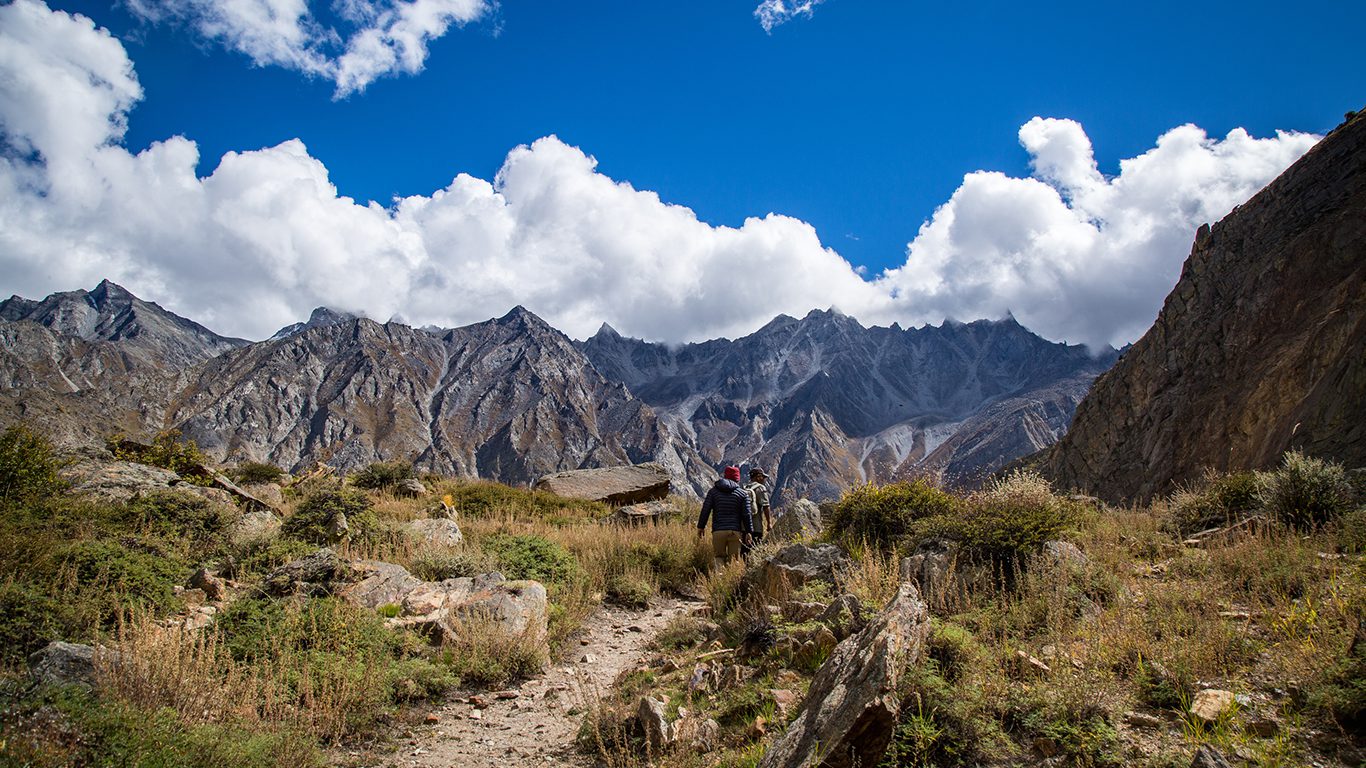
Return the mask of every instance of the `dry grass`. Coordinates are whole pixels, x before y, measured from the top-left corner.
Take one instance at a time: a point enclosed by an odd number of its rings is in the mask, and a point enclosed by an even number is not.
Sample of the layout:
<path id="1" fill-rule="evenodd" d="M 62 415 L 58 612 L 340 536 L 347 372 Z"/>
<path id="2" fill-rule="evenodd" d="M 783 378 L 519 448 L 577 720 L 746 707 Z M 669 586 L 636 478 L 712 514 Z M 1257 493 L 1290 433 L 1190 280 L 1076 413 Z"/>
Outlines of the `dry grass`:
<path id="1" fill-rule="evenodd" d="M 167 627 L 144 616 L 135 616 L 122 623 L 109 643 L 96 658 L 96 670 L 101 692 L 147 712 L 170 707 L 186 725 L 229 723 L 260 731 L 287 730 L 310 733 L 324 742 L 336 742 L 354 733 L 357 710 L 370 708 L 381 685 L 382 670 L 376 665 L 366 665 L 358 676 L 316 675 L 297 650 L 281 643 L 269 657 L 250 664 L 233 660 L 216 632 Z"/>

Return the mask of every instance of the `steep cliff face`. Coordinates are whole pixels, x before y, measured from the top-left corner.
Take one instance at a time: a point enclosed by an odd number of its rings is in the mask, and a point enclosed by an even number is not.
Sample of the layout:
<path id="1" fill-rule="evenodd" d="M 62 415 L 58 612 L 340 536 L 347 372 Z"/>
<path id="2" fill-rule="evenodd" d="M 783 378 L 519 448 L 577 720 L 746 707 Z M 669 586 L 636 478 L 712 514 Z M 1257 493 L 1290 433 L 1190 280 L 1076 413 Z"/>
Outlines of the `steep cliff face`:
<path id="1" fill-rule="evenodd" d="M 1092 379 L 1113 360 L 1112 355 L 1094 359 L 1082 348 L 1050 343 L 1009 319 L 913 329 L 865 327 L 836 311 L 814 312 L 799 320 L 782 315 L 749 337 L 715 340 L 674 349 L 623 337 L 606 326 L 580 346 L 601 372 L 630 386 L 676 433 L 688 435 L 710 463 L 758 464 L 774 474 L 780 496 L 832 497 L 853 484 L 929 474 L 951 482 L 970 483 L 1009 460 L 1051 444 L 1061 434 Z"/>
<path id="2" fill-rule="evenodd" d="M 1115 500 L 1152 497 L 1196 476 L 1206 467 L 1222 470 L 1268 467 L 1290 448 L 1356 466 L 1366 465 L 1366 117 L 1358 115 L 1332 133 L 1256 196 L 1212 227 L 1201 227 L 1176 288 L 1170 293 L 1153 328 L 1102 378 L 1079 407 L 1070 431 L 1043 459 L 1042 468 L 1058 482 Z"/>

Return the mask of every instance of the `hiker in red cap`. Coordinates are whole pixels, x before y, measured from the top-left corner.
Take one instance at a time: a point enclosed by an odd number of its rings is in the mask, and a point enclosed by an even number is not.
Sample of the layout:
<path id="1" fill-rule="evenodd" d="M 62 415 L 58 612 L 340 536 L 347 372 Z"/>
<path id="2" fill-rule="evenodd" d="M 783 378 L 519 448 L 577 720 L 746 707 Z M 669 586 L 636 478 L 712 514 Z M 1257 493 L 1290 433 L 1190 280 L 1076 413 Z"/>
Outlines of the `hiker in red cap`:
<path id="1" fill-rule="evenodd" d="M 698 538 L 704 535 L 708 519 L 712 518 L 712 540 L 714 557 L 721 562 L 729 561 L 740 556 L 742 545 L 749 546 L 753 541 L 753 523 L 750 494 L 740 485 L 741 474 L 738 466 L 726 466 L 723 478 L 719 479 L 708 492 L 703 502 L 698 524 Z"/>

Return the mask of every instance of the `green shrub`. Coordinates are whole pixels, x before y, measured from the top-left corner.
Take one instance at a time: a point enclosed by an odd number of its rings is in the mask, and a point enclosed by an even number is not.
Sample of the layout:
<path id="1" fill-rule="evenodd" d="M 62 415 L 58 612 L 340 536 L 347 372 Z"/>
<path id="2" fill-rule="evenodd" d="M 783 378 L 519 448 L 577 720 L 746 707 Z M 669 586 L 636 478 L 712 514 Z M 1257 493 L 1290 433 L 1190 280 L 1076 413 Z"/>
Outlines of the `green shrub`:
<path id="1" fill-rule="evenodd" d="M 402 481 L 414 478 L 415 474 L 411 463 L 402 461 L 391 461 L 389 462 L 374 462 L 351 475 L 349 483 L 358 488 L 373 490 L 390 489 Z"/>
<path id="2" fill-rule="evenodd" d="M 1337 543 L 1339 550 L 1345 553 L 1357 554 L 1366 553 L 1366 505 L 1361 505 L 1343 515 L 1338 522 L 1337 537 Z"/>
<path id="3" fill-rule="evenodd" d="M 1212 528 L 1226 526 L 1257 510 L 1260 505 L 1259 493 L 1259 482 L 1256 474 L 1251 472 L 1237 472 L 1223 475 L 1208 474 L 1199 488 L 1177 492 L 1171 499 L 1172 522 L 1180 534 L 1187 535 Z"/>
<path id="4" fill-rule="evenodd" d="M 951 685 L 929 665 L 911 665 L 903 678 L 900 714 L 892 741 L 879 766 L 883 768 L 934 766 L 971 766 L 994 763 L 1006 754 L 1009 744 L 980 687 L 966 684 Z"/>
<path id="5" fill-rule="evenodd" d="M 1139 659 L 1135 671 L 1133 680 L 1140 702 L 1152 708 L 1179 712 L 1183 712 L 1193 693 L 1193 687 L 1178 676 L 1173 674 L 1160 664 Z"/>
<path id="6" fill-rule="evenodd" d="M 522 535 L 494 534 L 485 538 L 481 543 L 482 549 L 494 558 L 500 572 L 510 579 L 529 579 L 548 584 L 553 583 L 564 584 L 579 576 L 581 569 L 573 555 L 557 543 L 538 535 Z"/>
<path id="7" fill-rule="evenodd" d="M 63 463 L 56 455 L 51 445 L 45 439 L 22 424 L 9 426 L 0 436 L 0 504 L 30 499 L 60 493 L 66 485 L 57 474 Z"/>
<path id="8" fill-rule="evenodd" d="M 309 735 L 290 731 L 255 732 L 227 723 L 188 725 L 178 719 L 175 710 L 165 708 L 151 712 L 73 688 L 57 689 L 46 688 L 7 703 L 0 721 L 0 765 L 51 768 L 62 766 L 139 766 L 143 768 L 217 768 L 224 765 L 245 768 L 308 768 L 326 764 Z"/>
<path id="9" fill-rule="evenodd" d="M 948 515 L 954 511 L 957 503 L 954 497 L 922 479 L 907 483 L 898 483 L 882 486 L 865 485 L 856 487 L 847 492 L 832 508 L 829 523 L 832 536 L 850 542 L 868 541 L 873 543 L 894 544 L 912 532 L 916 522 L 923 519 Z"/>
<path id="10" fill-rule="evenodd" d="M 283 469 L 270 463 L 254 462 L 249 461 L 238 465 L 231 473 L 233 479 L 239 483 L 249 485 L 278 482 L 285 474 Z"/>
<path id="11" fill-rule="evenodd" d="M 191 542 L 205 542 L 224 532 L 236 516 L 234 508 L 212 502 L 194 493 L 176 490 L 153 491 L 127 503 L 123 521 L 131 530 L 172 540 L 185 538 Z"/>
<path id="12" fill-rule="evenodd" d="M 349 528 L 349 536 L 353 539 L 364 539 L 374 534 L 378 527 L 378 520 L 373 511 L 369 498 L 359 491 L 334 484 L 318 488 L 307 493 L 297 506 L 293 514 L 284 520 L 281 531 L 284 536 L 319 545 L 326 545 L 336 540 L 332 526 L 339 515 L 344 515 Z"/>
<path id="13" fill-rule="evenodd" d="M 60 632 L 58 616 L 59 606 L 52 598 L 35 590 L 28 585 L 14 582 L 0 584 L 0 665 L 20 664 L 33 652 L 45 646 L 50 640 L 58 639 Z"/>
<path id="14" fill-rule="evenodd" d="M 1296 451 L 1286 452 L 1281 467 L 1264 475 L 1260 496 L 1263 506 L 1272 516 L 1295 529 L 1306 530 L 1331 522 L 1352 508 L 1353 490 L 1341 465 L 1306 456 Z"/>
<path id="15" fill-rule="evenodd" d="M 154 553 L 131 548 L 124 540 L 100 539 L 86 539 L 72 542 L 62 555 L 63 566 L 74 576 L 86 603 L 97 605 L 99 624 L 106 626 L 112 624 L 122 612 L 131 609 L 150 610 L 159 615 L 180 607 L 180 602 L 174 595 L 174 587 L 184 582 L 190 574 L 190 568 L 160 552 Z"/>
<path id="16" fill-rule="evenodd" d="M 1054 495 L 1046 480 L 1033 473 L 1012 473 L 966 498 L 964 511 L 959 516 L 938 518 L 932 531 L 961 541 L 973 555 L 1001 563 L 1014 563 L 1039 550 L 1045 542 L 1058 538 L 1075 520 L 1076 514 L 1070 503 Z"/>
<path id="17" fill-rule="evenodd" d="M 292 602 L 255 598 L 239 598 L 216 617 L 214 626 L 231 654 L 237 661 L 261 663 L 288 658 L 297 692 L 302 698 L 317 690 L 349 691 L 353 699 L 346 703 L 351 728 L 364 731 L 380 720 L 393 703 L 435 695 L 456 682 L 450 671 L 428 659 L 428 643 L 409 632 L 391 630 L 379 614 L 334 597 Z"/>
<path id="18" fill-rule="evenodd" d="M 934 663 L 940 675 L 949 683 L 954 683 L 965 677 L 968 671 L 982 656 L 983 650 L 973 634 L 963 627 L 933 618 L 927 646 L 927 654 Z"/>
<path id="19" fill-rule="evenodd" d="M 1326 670 L 1321 680 L 1307 691 L 1307 702 L 1309 706 L 1329 714 L 1348 732 L 1361 733 L 1366 726 L 1366 624 L 1359 618 L 1353 639 L 1344 657 Z M 1364 606 L 1358 605 L 1358 611 Z"/>
<path id="20" fill-rule="evenodd" d="M 204 470 L 210 463 L 193 440 L 183 440 L 179 430 L 170 429 L 157 433 L 150 447 L 124 439 L 122 435 L 113 435 L 105 443 L 115 458 L 156 466 L 175 472 L 188 482 L 204 486 L 212 485 L 214 478 Z"/>

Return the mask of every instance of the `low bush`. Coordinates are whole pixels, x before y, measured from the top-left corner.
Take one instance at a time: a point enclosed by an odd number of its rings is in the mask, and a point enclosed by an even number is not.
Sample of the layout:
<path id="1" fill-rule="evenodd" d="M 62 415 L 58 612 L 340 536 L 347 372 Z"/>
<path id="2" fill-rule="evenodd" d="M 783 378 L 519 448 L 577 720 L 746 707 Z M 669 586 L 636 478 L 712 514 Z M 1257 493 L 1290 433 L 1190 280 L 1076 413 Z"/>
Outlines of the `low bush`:
<path id="1" fill-rule="evenodd" d="M 380 490 L 393 488 L 398 485 L 401 481 L 414 478 L 415 474 L 411 463 L 402 461 L 392 461 L 388 462 L 374 462 L 351 475 L 350 482 L 354 487 L 370 490 Z"/>
<path id="2" fill-rule="evenodd" d="M 1237 472 L 1228 474 L 1209 473 L 1197 487 L 1177 492 L 1172 496 L 1170 504 L 1173 527 L 1183 536 L 1212 528 L 1226 526 L 1257 510 L 1260 506 L 1258 477 L 1254 472 Z"/>
<path id="3" fill-rule="evenodd" d="M 442 485 L 440 492 L 451 497 L 451 505 L 461 516 L 475 519 L 511 515 L 561 523 L 600 518 L 610 514 L 610 508 L 601 503 L 562 497 L 543 491 L 515 488 L 494 482 L 467 481 Z"/>
<path id="4" fill-rule="evenodd" d="M 60 625 L 57 618 L 59 607 L 53 598 L 34 589 L 29 585 L 11 581 L 0 585 L 0 666 L 17 665 L 23 663 L 27 656 L 60 636 Z"/>
<path id="5" fill-rule="evenodd" d="M 642 610 L 648 607 L 650 597 L 655 593 L 655 587 L 645 574 L 628 572 L 614 575 L 608 578 L 605 587 L 605 598 L 608 602 L 628 608 L 638 610 Z"/>
<path id="6" fill-rule="evenodd" d="M 566 584 L 581 574 L 577 559 L 561 545 L 542 536 L 533 534 L 515 535 L 499 533 L 486 537 L 480 542 L 482 549 L 494 559 L 500 572 L 510 579 L 531 579 L 547 584 Z"/>
<path id="7" fill-rule="evenodd" d="M 141 463 L 166 469 L 175 472 L 188 482 L 205 486 L 212 485 L 213 479 L 203 470 L 210 463 L 193 440 L 185 440 L 179 430 L 171 429 L 157 433 L 149 447 L 126 440 L 122 435 L 111 436 L 106 441 L 106 445 L 115 458 Z"/>
<path id="8" fill-rule="evenodd" d="M 957 516 L 937 518 L 928 530 L 958 540 L 973 554 L 999 564 L 1012 564 L 1039 550 L 1045 542 L 1058 538 L 1076 519 L 1076 513 L 1069 502 L 1053 494 L 1048 482 L 1034 473 L 1013 473 L 996 481 L 985 489 L 970 494 L 965 500 L 963 512 Z"/>
<path id="9" fill-rule="evenodd" d="M 841 499 L 832 506 L 829 523 L 831 536 L 848 542 L 866 541 L 891 545 L 912 533 L 916 522 L 923 519 L 948 515 L 956 509 L 956 498 L 923 480 L 916 480 L 909 483 L 898 483 L 881 486 L 867 485 L 857 487 L 845 493 Z"/>
<path id="10" fill-rule="evenodd" d="M 281 531 L 284 536 L 319 545 L 325 545 L 336 541 L 338 515 L 344 515 L 347 525 L 349 537 L 354 540 L 362 540 L 375 533 L 378 527 L 378 521 L 373 511 L 370 500 L 365 494 L 350 488 L 332 484 L 309 491 L 297 505 L 292 515 L 285 519 Z"/>
<path id="11" fill-rule="evenodd" d="M 431 651 L 426 641 L 410 632 L 390 629 L 378 614 L 334 597 L 291 601 L 243 598 L 235 601 L 215 618 L 214 627 L 233 660 L 262 669 L 262 678 L 278 680 L 287 699 L 317 710 L 315 726 L 332 738 L 368 732 L 385 719 L 396 703 L 435 696 L 457 682 L 450 670 L 429 658 Z"/>
<path id="12" fill-rule="evenodd" d="M 674 618 L 658 633 L 653 641 L 653 645 L 664 650 L 680 650 L 698 646 L 706 639 L 711 626 L 705 619 L 689 614 L 680 614 Z"/>
<path id="13" fill-rule="evenodd" d="M 58 493 L 66 486 L 57 472 L 63 464 L 48 441 L 22 424 L 9 426 L 0 436 L 0 504 L 27 500 Z"/>
<path id="14" fill-rule="evenodd" d="M 510 633 L 497 620 L 482 620 L 478 617 L 470 617 L 456 626 L 457 634 L 443 646 L 442 658 L 445 664 L 458 678 L 462 686 L 498 686 L 539 673 L 549 661 L 545 651 L 544 639 L 529 632 L 518 634 Z"/>
<path id="15" fill-rule="evenodd" d="M 409 569 L 415 576 L 427 581 L 439 581 L 452 578 L 472 577 L 498 569 L 496 563 L 492 557 L 476 549 L 445 549 L 431 548 L 417 551 L 411 558 Z"/>
<path id="16" fill-rule="evenodd" d="M 1260 495 L 1261 504 L 1275 519 L 1298 530 L 1309 530 L 1333 521 L 1352 509 L 1354 492 L 1343 466 L 1291 451 L 1285 454 L 1281 467 L 1264 475 Z"/>
<path id="17" fill-rule="evenodd" d="M 285 474 L 284 469 L 269 463 L 248 461 L 238 465 L 232 471 L 231 476 L 236 482 L 247 485 L 251 485 L 278 482 Z"/>
<path id="18" fill-rule="evenodd" d="M 0 708 L 0 765 L 51 768 L 62 766 L 132 766 L 192 768 L 217 768 L 224 765 L 245 768 L 307 768 L 325 764 L 310 735 L 294 730 L 256 730 L 229 723 L 184 724 L 170 708 L 148 710 L 95 696 L 86 690 L 68 689 L 41 689 L 29 695 L 4 699 Z"/>

